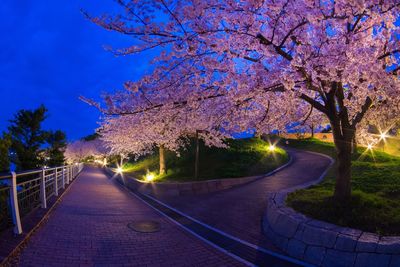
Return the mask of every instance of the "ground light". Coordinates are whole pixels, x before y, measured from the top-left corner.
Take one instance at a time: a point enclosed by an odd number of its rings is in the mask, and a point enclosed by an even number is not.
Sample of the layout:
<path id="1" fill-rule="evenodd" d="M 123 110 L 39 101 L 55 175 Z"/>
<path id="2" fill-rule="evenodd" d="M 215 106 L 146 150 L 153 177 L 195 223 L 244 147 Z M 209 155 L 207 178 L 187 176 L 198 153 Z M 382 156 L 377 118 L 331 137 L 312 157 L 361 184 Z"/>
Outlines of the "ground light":
<path id="1" fill-rule="evenodd" d="M 375 161 L 374 151 L 375 147 L 375 144 L 373 143 L 368 143 L 363 145 L 366 149 L 362 152 L 358 159 L 359 160 L 361 160 L 368 155 L 371 156 L 373 157 L 371 158 Z"/>
<path id="2" fill-rule="evenodd" d="M 380 140 L 384 141 L 383 142 L 383 146 L 382 147 L 383 151 L 385 151 L 386 138 L 389 137 L 386 133 L 388 132 L 380 132 Z"/>
<path id="3" fill-rule="evenodd" d="M 276 146 L 272 144 L 270 146 L 269 144 L 268 151 L 273 152 L 276 150 Z"/>
<path id="4" fill-rule="evenodd" d="M 387 132 L 381 132 L 380 135 L 380 139 L 385 141 L 388 136 L 386 133 Z"/>
<path id="5" fill-rule="evenodd" d="M 117 173 L 122 174 L 123 172 L 123 168 L 122 167 L 118 167 L 117 169 Z"/>
<path id="6" fill-rule="evenodd" d="M 145 177 L 144 176 L 146 182 L 152 182 L 155 178 L 155 174 L 150 172 L 146 174 Z"/>

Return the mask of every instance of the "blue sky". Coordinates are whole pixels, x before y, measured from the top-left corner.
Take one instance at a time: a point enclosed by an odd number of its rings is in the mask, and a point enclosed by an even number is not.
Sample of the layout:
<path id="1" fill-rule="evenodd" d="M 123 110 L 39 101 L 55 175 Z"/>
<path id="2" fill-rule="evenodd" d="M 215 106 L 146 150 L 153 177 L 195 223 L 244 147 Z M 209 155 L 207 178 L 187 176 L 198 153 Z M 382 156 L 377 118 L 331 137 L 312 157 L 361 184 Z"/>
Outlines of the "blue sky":
<path id="1" fill-rule="evenodd" d="M 103 45 L 111 45 L 115 47 L 123 47 L 134 41 L 128 37 L 107 31 L 85 19 L 80 12 L 81 8 L 93 14 L 100 14 L 106 12 L 114 13 L 119 6 L 112 0 L 70 0 L 66 1 L 42 0 L 2 0 L 0 7 L 0 30 L 2 34 L 0 41 L 0 131 L 5 130 L 14 113 L 20 109 L 32 109 L 44 103 L 49 110 L 49 117 L 43 126 L 47 129 L 60 129 L 66 132 L 69 140 L 75 140 L 92 133 L 97 126 L 100 114 L 94 108 L 89 106 L 77 98 L 81 95 L 91 98 L 99 98 L 102 92 L 111 91 L 122 88 L 122 83 L 127 80 L 138 79 L 148 68 L 148 55 L 116 57 L 103 49 Z"/>

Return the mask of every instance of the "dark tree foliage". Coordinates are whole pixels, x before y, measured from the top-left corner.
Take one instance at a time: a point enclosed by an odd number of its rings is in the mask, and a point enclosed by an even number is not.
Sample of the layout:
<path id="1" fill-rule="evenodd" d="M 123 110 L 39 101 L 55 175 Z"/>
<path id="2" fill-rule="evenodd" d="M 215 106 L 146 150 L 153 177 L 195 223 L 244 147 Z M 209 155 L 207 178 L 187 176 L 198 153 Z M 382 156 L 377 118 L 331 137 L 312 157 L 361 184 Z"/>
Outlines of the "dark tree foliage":
<path id="1" fill-rule="evenodd" d="M 95 140 L 101 136 L 97 133 L 95 133 L 90 135 L 89 135 L 82 138 L 82 140 L 87 141 L 91 141 Z"/>
<path id="2" fill-rule="evenodd" d="M 321 133 L 331 133 L 332 131 L 332 129 L 330 125 L 327 126 L 327 127 L 321 130 Z"/>
<path id="3" fill-rule="evenodd" d="M 63 131 L 58 130 L 53 132 L 48 132 L 47 144 L 48 143 L 49 144 L 49 148 L 47 150 L 47 154 L 48 158 L 46 162 L 47 165 L 51 167 L 59 166 L 63 165 L 65 161 L 64 154 L 66 147 L 67 143 L 66 139 L 66 135 Z"/>
<path id="4" fill-rule="evenodd" d="M 8 172 L 9 170 L 10 165 L 9 150 L 11 146 L 11 137 L 7 134 L 3 133 L 3 135 L 4 136 L 0 137 L 0 172 Z"/>
<path id="5" fill-rule="evenodd" d="M 44 162 L 41 153 L 41 146 L 46 143 L 49 134 L 41 128 L 43 122 L 46 118 L 47 109 L 42 104 L 37 110 L 25 110 L 23 109 L 17 112 L 13 120 L 9 120 L 11 124 L 8 128 L 11 139 L 11 149 L 16 153 L 16 157 L 13 160 L 16 165 L 18 170 L 25 170 L 38 168 L 42 166 Z"/>

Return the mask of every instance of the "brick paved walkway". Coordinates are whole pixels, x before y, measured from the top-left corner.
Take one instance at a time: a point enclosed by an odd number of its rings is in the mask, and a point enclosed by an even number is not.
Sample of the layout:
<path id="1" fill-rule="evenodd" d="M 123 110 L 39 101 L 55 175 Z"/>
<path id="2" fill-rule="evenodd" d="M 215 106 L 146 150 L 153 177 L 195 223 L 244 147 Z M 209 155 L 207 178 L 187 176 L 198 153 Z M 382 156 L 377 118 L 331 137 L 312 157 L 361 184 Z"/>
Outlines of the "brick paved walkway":
<path id="1" fill-rule="evenodd" d="M 52 214 L 48 222 L 35 233 L 20 256 L 20 266 L 242 266 L 239 262 L 191 235 L 143 203 L 115 185 L 98 169 L 87 167 Z M 128 223 L 135 220 L 150 220 L 161 222 L 161 231 L 150 234 L 137 233 L 127 227 Z"/>
<path id="2" fill-rule="evenodd" d="M 273 175 L 254 182 L 247 185 L 220 192 L 203 195 L 175 197 L 159 197 L 163 202 L 205 223 L 234 236 L 258 246 L 280 252 L 262 233 L 262 217 L 265 212 L 266 206 L 266 193 L 292 187 L 310 181 L 318 179 L 330 163 L 330 160 L 322 156 L 302 151 L 288 149 L 293 159 L 293 163 L 287 167 Z"/>

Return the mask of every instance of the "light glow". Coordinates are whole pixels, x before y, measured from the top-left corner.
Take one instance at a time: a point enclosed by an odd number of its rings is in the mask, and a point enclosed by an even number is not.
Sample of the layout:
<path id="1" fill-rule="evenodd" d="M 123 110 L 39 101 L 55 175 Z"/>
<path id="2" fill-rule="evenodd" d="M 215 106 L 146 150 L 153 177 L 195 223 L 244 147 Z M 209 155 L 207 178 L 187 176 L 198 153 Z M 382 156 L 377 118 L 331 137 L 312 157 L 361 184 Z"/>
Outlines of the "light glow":
<path id="1" fill-rule="evenodd" d="M 155 174 L 150 172 L 146 174 L 145 177 L 144 176 L 146 182 L 152 182 L 155 178 Z"/>
<path id="2" fill-rule="evenodd" d="M 268 151 L 273 152 L 276 150 L 276 146 L 272 144 L 268 147 Z"/>
<path id="3" fill-rule="evenodd" d="M 368 150 L 371 150 L 375 147 L 371 144 L 368 144 L 367 147 Z"/>
<path id="4" fill-rule="evenodd" d="M 117 173 L 122 174 L 123 172 L 123 168 L 122 167 L 118 167 L 117 169 Z"/>
<path id="5" fill-rule="evenodd" d="M 387 132 L 381 132 L 380 135 L 380 140 L 381 140 L 385 141 L 388 136 L 386 133 Z"/>

